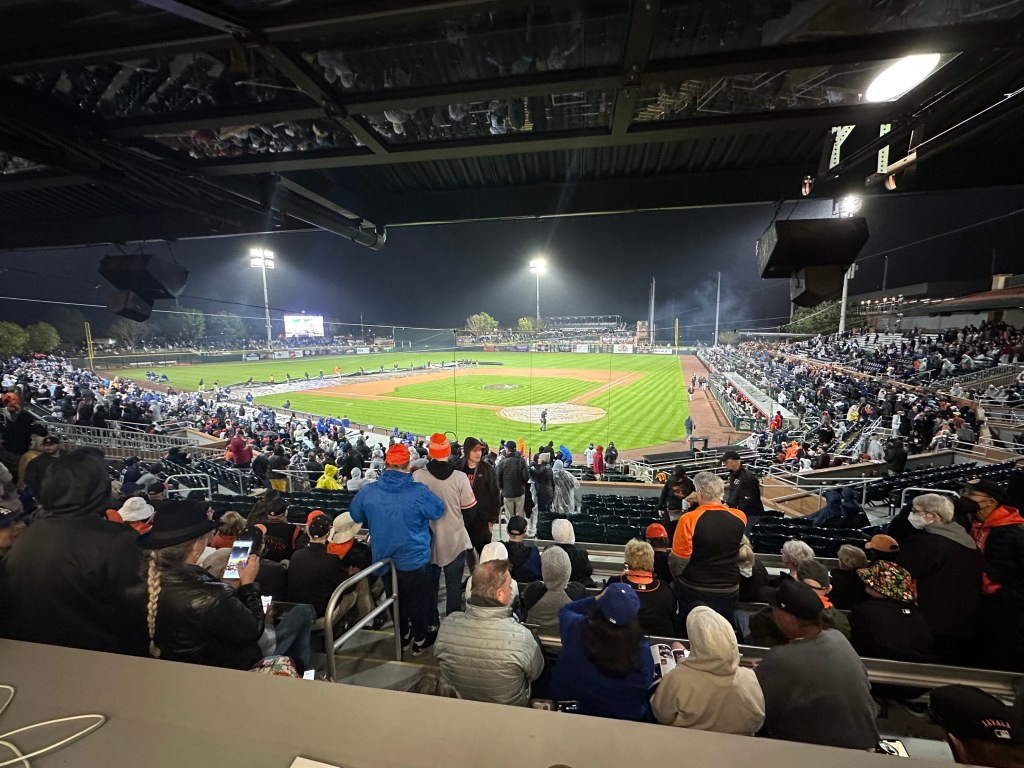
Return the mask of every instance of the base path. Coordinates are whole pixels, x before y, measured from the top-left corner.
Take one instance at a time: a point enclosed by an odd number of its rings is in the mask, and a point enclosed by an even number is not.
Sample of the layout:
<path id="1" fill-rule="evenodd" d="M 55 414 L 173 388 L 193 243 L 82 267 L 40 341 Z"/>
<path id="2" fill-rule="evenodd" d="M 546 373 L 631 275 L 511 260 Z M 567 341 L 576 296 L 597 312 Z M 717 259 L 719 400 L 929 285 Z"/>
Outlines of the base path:
<path id="1" fill-rule="evenodd" d="M 694 423 L 696 436 L 708 436 L 708 447 L 718 447 L 737 443 L 747 438 L 749 434 L 736 431 L 733 427 L 710 391 L 697 389 L 689 401 L 689 411 Z M 646 455 L 690 450 L 689 442 L 685 438 L 668 443 L 620 452 L 620 459 L 639 459 Z M 692 375 L 709 377 L 710 373 L 695 355 L 683 355 L 680 359 L 687 388 Z M 684 389 L 681 396 L 688 397 L 688 392 Z"/>

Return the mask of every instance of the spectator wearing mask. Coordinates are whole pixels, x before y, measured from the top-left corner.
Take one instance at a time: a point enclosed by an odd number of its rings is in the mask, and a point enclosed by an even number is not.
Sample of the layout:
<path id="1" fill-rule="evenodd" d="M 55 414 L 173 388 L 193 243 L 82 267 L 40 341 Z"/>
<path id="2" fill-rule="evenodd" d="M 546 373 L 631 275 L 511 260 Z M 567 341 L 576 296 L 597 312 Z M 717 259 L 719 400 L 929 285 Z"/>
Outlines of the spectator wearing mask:
<path id="1" fill-rule="evenodd" d="M 829 594 L 829 598 L 835 607 L 841 610 L 851 610 L 862 601 L 867 598 L 863 582 L 857 572 L 859 569 L 866 568 L 869 563 L 866 553 L 862 548 L 848 544 L 844 544 L 839 549 L 837 555 L 839 567 L 830 573 L 832 590 Z"/>
<path id="2" fill-rule="evenodd" d="M 510 567 L 514 581 L 522 583 L 528 583 L 536 581 L 541 578 L 541 556 L 536 546 L 524 542 L 528 524 L 527 520 L 519 515 L 510 519 L 507 525 L 508 540 L 505 544 L 509 557 Z"/>
<path id="3" fill-rule="evenodd" d="M 169 501 L 160 507 L 152 531 L 138 538 L 137 545 L 147 552 L 147 582 L 148 596 L 146 625 L 149 637 L 149 654 L 155 658 L 243 670 L 250 669 L 265 656 L 259 645 L 267 624 L 257 581 L 260 557 L 252 553 L 238 568 L 237 591 L 196 564 L 210 534 L 216 527 L 201 504 L 189 501 Z M 278 655 L 289 655 L 301 669 L 308 665 L 310 654 L 309 628 L 312 621 L 312 609 L 307 606 L 294 606 L 277 626 L 275 650 Z"/>
<path id="4" fill-rule="evenodd" d="M 987 663 L 998 669 L 1018 671 L 1024 669 L 1024 645 L 1021 626 L 1024 615 L 1024 521 L 1017 509 L 1010 506 L 1004 488 L 990 481 L 978 480 L 965 486 L 965 495 L 979 505 L 970 534 L 985 557 L 978 630 L 978 637 L 984 644 Z"/>
<path id="5" fill-rule="evenodd" d="M 438 604 L 441 577 L 443 572 L 446 591 L 446 616 L 461 610 L 461 594 L 467 552 L 472 546 L 464 520 L 464 510 L 471 510 L 477 503 L 466 474 L 457 471 L 454 465 L 448 461 L 451 454 L 450 441 L 442 433 L 433 433 L 427 446 L 430 460 L 426 467 L 413 473 L 413 480 L 426 486 L 444 503 L 445 512 L 441 518 L 431 521 L 432 541 L 430 558 L 434 599 L 431 604 L 430 631 L 435 631 L 440 624 Z"/>
<path id="6" fill-rule="evenodd" d="M 675 588 L 678 601 L 680 618 L 684 619 L 694 605 L 701 603 L 709 605 L 731 622 L 738 597 L 740 575 L 738 563 L 739 550 L 744 534 L 746 518 L 741 511 L 726 506 L 722 501 L 724 482 L 711 472 L 699 472 L 694 478 L 696 507 L 681 517 L 675 531 L 672 552 L 669 559 L 673 574 L 676 578 Z"/>
<path id="7" fill-rule="evenodd" d="M 756 602 L 763 602 L 765 593 L 770 587 L 770 578 L 767 570 L 761 561 L 757 559 L 749 540 L 744 536 L 738 554 L 738 563 L 740 572 L 739 601 L 743 603 Z"/>
<path id="8" fill-rule="evenodd" d="M 370 530 L 373 557 L 375 561 L 390 557 L 395 561 L 399 591 L 399 625 L 404 649 L 410 649 L 412 656 L 419 656 L 427 646 L 427 633 L 431 610 L 432 584 L 430 568 L 431 552 L 431 521 L 440 519 L 445 513 L 445 505 L 426 485 L 414 482 L 408 471 L 411 460 L 409 450 L 403 443 L 389 447 L 385 457 L 385 469 L 378 481 L 362 489 L 353 499 L 349 512 L 354 522 L 367 525 Z"/>
<path id="9" fill-rule="evenodd" d="M 497 480 L 506 513 L 510 517 L 517 515 L 525 516 L 525 496 L 528 490 L 529 476 L 529 468 L 525 458 L 517 452 L 515 441 L 510 440 L 505 443 L 505 453 L 496 470 Z"/>
<path id="10" fill-rule="evenodd" d="M 820 618 L 822 601 L 808 585 L 788 579 L 771 596 L 775 622 L 789 641 L 772 649 L 754 670 L 765 699 L 765 734 L 773 738 L 830 746 L 866 750 L 875 747 L 879 738 L 875 720 L 876 709 L 863 663 L 847 640 L 836 630 L 823 630 Z"/>
<path id="11" fill-rule="evenodd" d="M 552 677 L 552 691 L 558 700 L 576 700 L 581 714 L 644 722 L 650 718 L 649 688 L 654 678 L 653 659 L 648 641 L 643 638 L 637 615 L 640 605 L 636 592 L 625 584 L 612 584 L 599 596 L 580 599 L 562 607 L 560 613 L 561 652 Z"/>
<path id="12" fill-rule="evenodd" d="M 562 607 L 575 600 L 585 596 L 585 589 L 581 584 L 570 581 L 571 565 L 567 554 L 560 547 L 549 547 L 541 557 L 542 581 L 535 581 L 527 585 L 522 596 L 523 609 L 526 614 L 526 621 L 531 625 L 536 625 L 539 636 L 557 636 L 559 632 L 559 612 Z"/>
<path id="13" fill-rule="evenodd" d="M 111 485 L 105 461 L 96 450 L 80 449 L 63 456 L 51 468 L 38 500 L 47 513 L 22 532 L 17 544 L 4 559 L 4 587 L 8 593 L 7 608 L 0 620 L 7 624 L 6 635 L 20 640 L 115 653 L 145 655 L 145 588 L 142 576 L 142 558 L 134 543 L 138 535 L 130 526 L 114 524 L 103 518 L 110 503 Z"/>
<path id="14" fill-rule="evenodd" d="M 850 613 L 851 642 L 859 656 L 917 663 L 933 663 L 936 659 L 934 644 L 926 620 L 915 604 L 915 597 L 910 573 L 895 563 L 887 561 L 879 561 L 857 572 L 865 585 L 868 598 L 860 602 Z"/>
<path id="15" fill-rule="evenodd" d="M 954 504 L 948 497 L 937 494 L 923 494 L 914 498 L 911 504 L 895 518 L 887 530 L 899 543 L 899 548 L 890 558 L 909 572 L 915 583 L 920 611 L 934 639 L 938 660 L 943 663 L 961 665 L 969 663 L 973 655 L 971 645 L 982 597 L 982 558 L 974 539 L 954 520 Z"/>
<path id="16" fill-rule="evenodd" d="M 481 563 L 474 571 L 472 592 L 465 613 L 457 612 L 448 616 L 440 628 L 435 649 L 442 677 L 456 689 L 463 698 L 517 706 L 528 706 L 532 683 L 543 672 L 544 662 L 540 647 L 531 632 L 511 616 L 512 581 L 507 562 L 496 560 Z"/>
<path id="17" fill-rule="evenodd" d="M 575 535 L 573 525 L 569 520 L 560 518 L 552 522 L 552 535 L 555 545 L 563 549 L 568 556 L 572 567 L 570 581 L 593 587 L 595 583 L 592 578 L 593 568 L 586 550 L 575 543 Z"/>
<path id="18" fill-rule="evenodd" d="M 654 550 L 648 542 L 633 538 L 625 545 L 625 573 L 620 577 L 611 577 L 607 583 L 624 583 L 636 592 L 640 602 L 638 618 L 643 634 L 663 637 L 678 636 L 676 601 L 670 584 L 659 580 L 654 573 Z"/>
<path id="19" fill-rule="evenodd" d="M 658 686 L 651 701 L 654 717 L 661 724 L 729 734 L 754 735 L 765 721 L 765 701 L 754 671 L 739 666 L 740 656 L 733 628 L 725 619 L 707 606 L 697 606 L 688 615 L 686 624 L 689 641 L 689 655 L 664 677 Z"/>
<path id="20" fill-rule="evenodd" d="M 466 474 L 477 502 L 471 514 L 465 515 L 465 523 L 473 548 L 478 555 L 486 544 L 491 541 L 493 525 L 498 524 L 501 507 L 501 496 L 494 468 L 484 460 L 484 443 L 473 437 L 467 437 L 463 444 L 463 456 L 456 464 L 457 469 Z M 510 546 L 509 551 L 513 559 L 513 578 L 518 581 L 529 581 L 520 577 L 515 554 Z"/>

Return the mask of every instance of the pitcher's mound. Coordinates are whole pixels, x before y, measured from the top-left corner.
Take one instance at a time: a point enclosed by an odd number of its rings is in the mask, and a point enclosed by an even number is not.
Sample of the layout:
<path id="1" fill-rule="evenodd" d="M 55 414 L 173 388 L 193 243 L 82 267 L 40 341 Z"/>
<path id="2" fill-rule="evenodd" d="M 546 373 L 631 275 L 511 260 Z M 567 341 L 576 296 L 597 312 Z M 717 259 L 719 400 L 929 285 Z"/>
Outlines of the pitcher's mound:
<path id="1" fill-rule="evenodd" d="M 499 411 L 498 416 L 508 420 L 535 424 L 539 426 L 541 411 L 547 410 L 547 421 L 549 426 L 580 423 L 598 420 L 607 414 L 604 410 L 596 407 L 566 403 L 562 402 L 527 406 L 508 407 Z"/>

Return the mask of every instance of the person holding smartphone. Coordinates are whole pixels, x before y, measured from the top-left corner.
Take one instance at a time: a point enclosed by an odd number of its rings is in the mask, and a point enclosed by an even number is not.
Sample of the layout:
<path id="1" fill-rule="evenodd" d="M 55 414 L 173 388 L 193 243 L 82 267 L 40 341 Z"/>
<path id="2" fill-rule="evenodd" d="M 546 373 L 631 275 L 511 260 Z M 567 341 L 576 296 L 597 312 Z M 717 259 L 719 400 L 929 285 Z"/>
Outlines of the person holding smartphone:
<path id="1" fill-rule="evenodd" d="M 195 564 L 205 547 L 208 535 L 218 526 L 206 516 L 206 504 L 177 500 L 165 502 L 158 510 L 152 530 L 138 538 L 137 545 L 147 552 L 146 579 L 148 593 L 147 622 L 150 655 L 157 658 L 236 669 L 249 669 L 264 657 L 259 644 L 265 628 L 265 616 L 257 581 L 260 565 L 259 555 L 251 552 L 235 564 L 237 589 Z M 308 626 L 313 621 L 309 611 L 297 611 L 294 621 L 306 623 L 305 646 L 308 650 Z M 294 659 L 301 664 L 309 661 L 300 641 Z M 301 633 L 287 632 L 289 638 L 301 638 Z"/>

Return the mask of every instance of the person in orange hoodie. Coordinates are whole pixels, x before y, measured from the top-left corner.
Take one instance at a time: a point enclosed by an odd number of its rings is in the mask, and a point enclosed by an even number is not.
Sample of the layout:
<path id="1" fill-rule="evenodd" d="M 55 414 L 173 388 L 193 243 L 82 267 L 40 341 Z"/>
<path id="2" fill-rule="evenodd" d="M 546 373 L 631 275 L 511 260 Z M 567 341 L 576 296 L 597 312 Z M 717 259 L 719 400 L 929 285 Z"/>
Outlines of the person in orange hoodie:
<path id="1" fill-rule="evenodd" d="M 978 641 L 978 648 L 984 648 L 985 666 L 1012 671 L 1024 671 L 1024 531 L 1024 519 L 1016 508 L 1008 506 L 1008 496 L 1002 487 L 992 481 L 978 480 L 964 486 L 964 495 L 979 506 L 973 517 L 971 535 L 984 557 L 984 567 Z"/>

